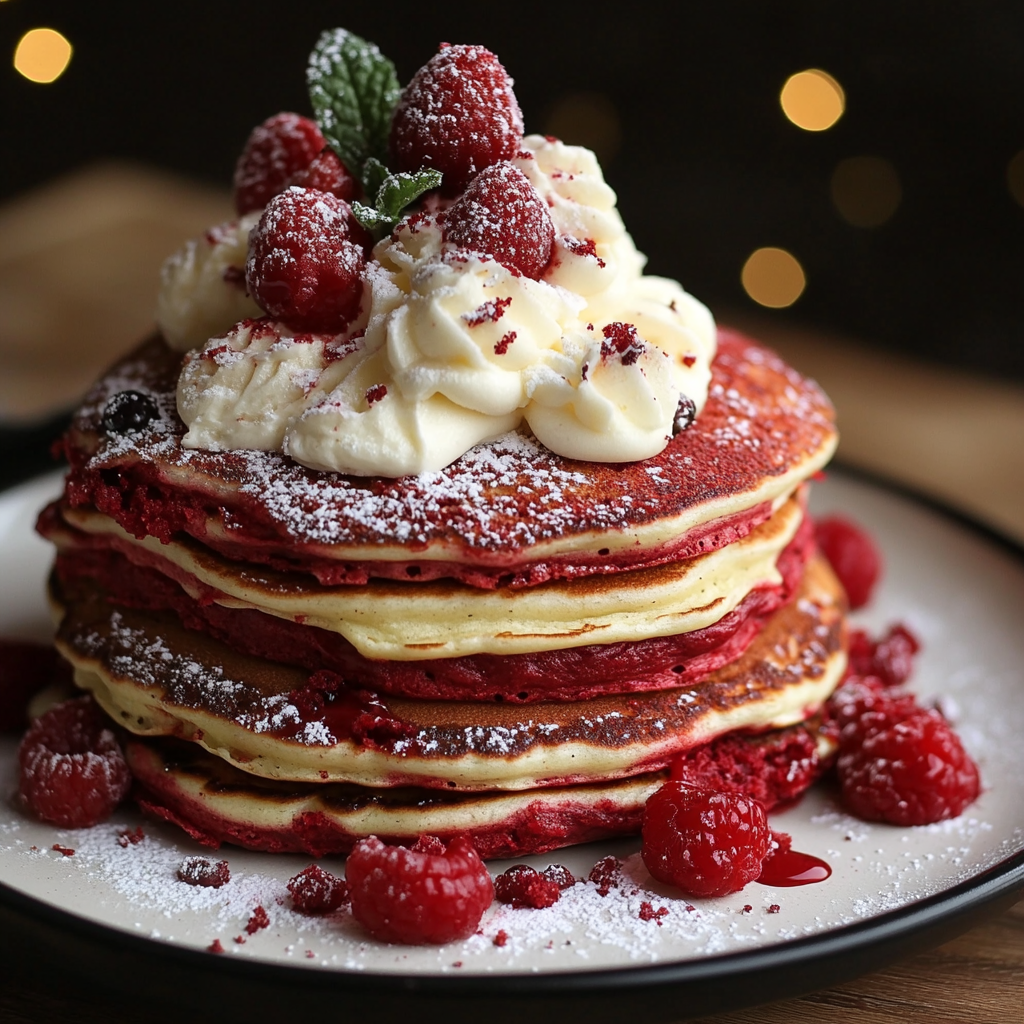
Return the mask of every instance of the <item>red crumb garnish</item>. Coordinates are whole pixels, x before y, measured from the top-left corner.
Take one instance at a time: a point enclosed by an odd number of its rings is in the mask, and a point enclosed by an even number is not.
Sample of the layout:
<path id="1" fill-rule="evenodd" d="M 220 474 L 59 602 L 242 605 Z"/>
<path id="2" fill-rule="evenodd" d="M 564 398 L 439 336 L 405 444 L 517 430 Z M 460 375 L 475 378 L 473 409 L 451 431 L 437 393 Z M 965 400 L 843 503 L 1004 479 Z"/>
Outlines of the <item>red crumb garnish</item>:
<path id="1" fill-rule="evenodd" d="M 481 45 L 444 46 L 413 78 L 403 91 L 391 121 L 390 146 L 393 168 L 398 171 L 416 171 L 426 166 L 442 172 L 441 192 L 451 197 L 459 194 L 482 169 L 513 157 L 519 148 L 523 133 L 522 115 L 512 89 L 512 81 L 496 56 Z"/>
<path id="2" fill-rule="evenodd" d="M 591 239 L 580 240 L 570 236 L 564 236 L 563 245 L 571 252 L 575 255 L 582 256 L 586 256 L 595 259 L 599 267 L 604 268 L 607 263 L 597 255 L 595 240 Z"/>
<path id="3" fill-rule="evenodd" d="M 495 322 L 500 319 L 512 301 L 512 297 L 499 297 L 493 300 L 488 300 L 472 312 L 462 314 L 462 318 L 469 327 L 476 327 L 488 322 Z"/>
<path id="4" fill-rule="evenodd" d="M 345 881 L 314 864 L 308 867 L 289 880 L 287 887 L 291 895 L 294 908 L 303 914 L 312 915 L 327 914 L 339 908 L 348 898 L 348 887 Z"/>
<path id="5" fill-rule="evenodd" d="M 253 935 L 258 931 L 269 927 L 270 921 L 269 916 L 263 906 L 259 905 L 253 911 L 245 927 L 245 932 L 249 935 Z"/>
<path id="6" fill-rule="evenodd" d="M 67 828 L 89 827 L 107 819 L 128 793 L 131 776 L 120 747 L 108 720 L 89 695 L 58 704 L 35 721 L 26 733 L 19 747 L 19 792 L 26 806 L 41 820 Z"/>
<path id="7" fill-rule="evenodd" d="M 75 855 L 75 850 L 58 844 L 53 844 L 52 849 L 65 857 L 70 857 Z"/>
<path id="8" fill-rule="evenodd" d="M 363 229 L 357 225 L 348 204 L 329 193 L 292 187 L 272 199 L 250 235 L 246 274 L 248 292 L 269 315 L 287 323 L 293 330 L 339 332 L 359 311 L 363 291 L 361 278 L 365 265 Z"/>
<path id="9" fill-rule="evenodd" d="M 836 515 L 817 521 L 815 529 L 816 540 L 823 553 L 834 569 L 847 594 L 851 609 L 857 609 L 867 604 L 882 571 L 881 556 L 872 539 L 862 528 L 845 518 Z"/>
<path id="10" fill-rule="evenodd" d="M 330 193 L 343 200 L 350 201 L 357 197 L 359 190 L 358 183 L 338 156 L 329 146 L 325 146 L 312 162 L 292 177 L 288 184 L 299 187 Z"/>
<path id="11" fill-rule="evenodd" d="M 638 916 L 641 920 L 648 921 L 654 920 L 661 927 L 661 918 L 668 915 L 669 911 L 667 907 L 661 907 L 656 910 L 650 902 L 645 901 L 641 903 Z"/>
<path id="12" fill-rule="evenodd" d="M 27 724 L 26 708 L 32 696 L 57 678 L 62 669 L 67 667 L 53 646 L 28 642 L 2 639 L 0 643 L 0 732 L 15 732 L 24 729 Z"/>
<path id="13" fill-rule="evenodd" d="M 980 781 L 977 768 L 946 721 L 935 711 L 919 709 L 895 722 L 879 716 L 878 728 L 861 729 L 862 741 L 858 746 L 847 738 L 837 764 L 844 802 L 853 813 L 864 820 L 886 822 L 902 826 L 929 824 L 959 815 L 980 793 Z"/>
<path id="14" fill-rule="evenodd" d="M 509 347 L 516 339 L 517 335 L 515 331 L 508 331 L 494 346 L 494 352 L 498 355 L 503 355 L 507 353 Z"/>
<path id="15" fill-rule="evenodd" d="M 529 278 L 538 279 L 550 261 L 555 232 L 547 207 L 529 180 L 512 164 L 503 162 L 487 168 L 474 179 L 461 197 L 445 212 L 443 226 L 445 240 L 453 246 L 490 256 L 506 267 Z"/>
<path id="16" fill-rule="evenodd" d="M 374 836 L 359 842 L 348 858 L 346 870 L 354 917 L 378 940 L 408 944 L 441 944 L 470 936 L 478 928 L 482 915 L 493 899 L 494 891 L 491 879 L 469 838 L 457 837 L 440 853 L 386 845 Z"/>
<path id="17" fill-rule="evenodd" d="M 371 406 L 377 402 L 381 401 L 387 394 L 387 386 L 383 384 L 378 384 L 372 386 L 366 390 L 365 395 L 367 405 Z"/>
<path id="18" fill-rule="evenodd" d="M 311 959 L 315 958 L 315 953 L 311 950 L 307 949 L 305 952 L 305 956 L 307 959 Z"/>
<path id="19" fill-rule="evenodd" d="M 508 933 L 502 929 L 495 934 L 493 938 L 493 945 L 499 947 L 503 947 L 507 944 L 509 937 Z"/>
<path id="20" fill-rule="evenodd" d="M 216 954 L 221 954 L 225 952 L 225 950 L 220 940 L 221 939 L 214 939 L 212 943 L 207 947 L 207 951 Z"/>
<path id="21" fill-rule="evenodd" d="M 781 907 L 777 904 L 771 904 L 767 909 L 767 913 L 772 914 L 776 914 L 780 912 Z"/>
<path id="22" fill-rule="evenodd" d="M 623 365 L 631 365 L 637 361 L 644 352 L 645 344 L 639 337 L 633 324 L 614 322 L 605 326 L 602 331 L 604 339 L 601 349 L 601 356 L 605 361 L 618 355 Z"/>
<path id="23" fill-rule="evenodd" d="M 854 675 L 876 677 L 889 687 L 906 682 L 912 673 L 914 656 L 920 649 L 920 644 L 915 635 L 903 624 L 893 625 L 882 639 L 873 642 L 865 631 L 857 630 L 851 631 L 849 643 L 849 672 Z"/>
<path id="24" fill-rule="evenodd" d="M 687 354 L 681 357 L 681 361 L 687 368 L 691 367 L 695 364 L 696 360 L 696 356 Z"/>
<path id="25" fill-rule="evenodd" d="M 247 940 L 243 935 L 240 935 L 235 937 L 233 941 L 237 944 L 245 944 Z"/>
<path id="26" fill-rule="evenodd" d="M 559 864 L 550 864 L 541 871 L 541 875 L 545 878 L 556 883 L 561 891 L 576 885 L 577 880 L 576 878 L 566 866 Z"/>
<path id="27" fill-rule="evenodd" d="M 747 904 L 742 907 L 742 913 L 748 914 L 751 913 L 753 909 L 752 905 Z"/>
<path id="28" fill-rule="evenodd" d="M 177 870 L 177 878 L 189 885 L 213 888 L 218 888 L 230 882 L 230 870 L 227 861 L 219 861 L 215 865 L 205 858 L 197 856 L 185 857 Z"/>
<path id="29" fill-rule="evenodd" d="M 234 181 L 236 210 L 240 216 L 263 207 L 277 194 L 285 188 L 296 174 L 309 166 L 327 144 L 315 122 L 296 113 L 283 112 L 269 118 L 252 131 L 235 168 Z"/>
<path id="30" fill-rule="evenodd" d="M 609 855 L 598 861 L 590 871 L 588 879 L 597 885 L 599 895 L 607 896 L 613 888 L 617 888 L 620 883 L 620 875 L 621 861 L 616 857 Z"/>
<path id="31" fill-rule="evenodd" d="M 678 782 L 668 782 L 647 800 L 642 829 L 642 859 L 654 878 L 697 896 L 720 896 L 737 891 L 758 877 L 769 849 L 771 835 L 763 805 L 740 795 L 697 789 Z"/>
<path id="32" fill-rule="evenodd" d="M 546 878 L 534 869 L 523 863 L 511 867 L 496 877 L 494 881 L 495 898 L 500 902 L 517 908 L 526 907 L 541 909 L 553 905 L 559 898 L 561 890 L 558 882 Z"/>
<path id="33" fill-rule="evenodd" d="M 136 845 L 143 841 L 145 834 L 140 826 L 134 830 L 128 829 L 121 830 L 118 834 L 117 841 L 119 846 L 126 848 L 130 845 Z"/>

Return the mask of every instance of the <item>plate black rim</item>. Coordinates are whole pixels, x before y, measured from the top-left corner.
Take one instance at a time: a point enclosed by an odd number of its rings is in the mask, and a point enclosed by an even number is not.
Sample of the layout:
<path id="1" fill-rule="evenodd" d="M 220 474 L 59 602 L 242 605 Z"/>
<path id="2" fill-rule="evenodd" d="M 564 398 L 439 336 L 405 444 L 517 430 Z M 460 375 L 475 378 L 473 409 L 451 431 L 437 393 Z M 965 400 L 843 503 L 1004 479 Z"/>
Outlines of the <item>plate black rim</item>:
<path id="1" fill-rule="evenodd" d="M 269 1011 L 276 1003 L 294 1009 L 294 992 L 301 987 L 305 1009 L 320 1000 L 328 1007 L 342 993 L 353 1014 L 363 1005 L 380 1020 L 406 1018 L 413 999 L 421 1021 L 447 1019 L 477 1003 L 493 1021 L 519 1019 L 527 1007 L 541 1021 L 563 1019 L 570 999 L 574 1013 L 585 1009 L 592 1021 L 617 1020 L 626 1012 L 643 1012 L 649 1020 L 690 1018 L 796 996 L 851 979 L 901 957 L 933 947 L 1014 903 L 1024 891 L 1024 853 L 1023 849 L 966 881 L 902 908 L 837 929 L 760 949 L 679 962 L 572 972 L 426 976 L 328 970 L 213 955 L 126 932 L 49 905 L 0 882 L 0 922 L 4 923 L 2 948 L 11 946 L 10 936 L 18 935 L 18 947 L 4 950 L 14 958 L 60 955 L 61 963 L 97 979 L 96 968 L 112 956 L 134 964 L 130 985 L 151 997 L 158 990 L 173 1003 L 211 1010 L 211 999 L 229 1014 Z M 839 462 L 832 467 L 837 473 L 911 501 L 976 534 L 1024 564 L 1024 546 L 958 510 L 885 476 Z M 116 987 L 124 994 L 125 974 L 120 973 Z"/>

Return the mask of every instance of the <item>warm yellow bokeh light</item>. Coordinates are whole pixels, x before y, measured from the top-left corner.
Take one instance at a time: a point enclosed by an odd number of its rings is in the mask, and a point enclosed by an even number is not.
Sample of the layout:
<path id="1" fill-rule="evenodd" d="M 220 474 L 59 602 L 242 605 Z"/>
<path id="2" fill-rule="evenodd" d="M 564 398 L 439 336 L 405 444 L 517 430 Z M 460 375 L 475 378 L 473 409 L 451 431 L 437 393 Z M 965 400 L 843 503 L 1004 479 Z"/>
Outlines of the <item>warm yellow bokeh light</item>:
<path id="1" fill-rule="evenodd" d="M 889 220 L 894 214 L 902 199 L 902 188 L 898 174 L 892 163 L 885 158 L 870 156 L 859 156 L 842 160 L 836 167 L 832 175 L 830 186 L 832 200 L 840 215 L 850 224 L 857 227 L 877 227 Z"/>
<path id="2" fill-rule="evenodd" d="M 764 247 L 753 252 L 744 265 L 741 275 L 741 282 L 749 297 L 762 306 L 773 308 L 784 308 L 790 306 L 800 297 L 806 286 L 806 277 L 802 267 L 795 257 L 784 249 L 773 247 Z"/>
<path id="3" fill-rule="evenodd" d="M 780 94 L 780 104 L 787 118 L 797 126 L 809 131 L 820 131 L 828 129 L 838 121 L 845 109 L 845 94 L 838 82 L 829 74 L 819 69 L 809 69 L 792 75 L 785 83 Z"/>
<path id="4" fill-rule="evenodd" d="M 1024 207 L 1024 150 L 1020 150 L 1010 161 L 1007 167 L 1007 185 L 1011 195 L 1017 203 Z"/>
<path id="5" fill-rule="evenodd" d="M 61 76 L 69 64 L 72 54 L 72 46 L 62 34 L 50 28 L 37 28 L 29 31 L 23 36 L 17 45 L 14 56 L 14 67 L 18 72 L 31 81 L 43 84 L 51 83 Z"/>

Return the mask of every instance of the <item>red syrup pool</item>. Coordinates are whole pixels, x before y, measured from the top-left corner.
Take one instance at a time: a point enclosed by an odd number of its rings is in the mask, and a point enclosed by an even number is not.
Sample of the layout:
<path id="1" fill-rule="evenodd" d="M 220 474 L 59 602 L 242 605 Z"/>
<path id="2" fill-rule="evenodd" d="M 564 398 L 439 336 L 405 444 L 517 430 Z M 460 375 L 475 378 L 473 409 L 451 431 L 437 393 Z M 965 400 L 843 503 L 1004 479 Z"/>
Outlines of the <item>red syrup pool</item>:
<path id="1" fill-rule="evenodd" d="M 780 848 L 764 862 L 760 876 L 755 880 L 759 883 L 776 887 L 788 887 L 805 885 L 825 881 L 832 873 L 829 865 L 824 861 L 812 855 L 802 853 L 789 849 Z"/>

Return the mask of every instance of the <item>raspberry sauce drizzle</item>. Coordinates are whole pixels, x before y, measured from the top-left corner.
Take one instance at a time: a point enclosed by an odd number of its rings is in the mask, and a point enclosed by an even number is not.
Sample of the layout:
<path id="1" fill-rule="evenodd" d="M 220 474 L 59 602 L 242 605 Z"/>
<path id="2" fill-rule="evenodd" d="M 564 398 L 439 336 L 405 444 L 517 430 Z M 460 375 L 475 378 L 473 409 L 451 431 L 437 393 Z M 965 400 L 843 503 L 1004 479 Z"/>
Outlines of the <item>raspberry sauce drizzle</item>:
<path id="1" fill-rule="evenodd" d="M 762 884 L 777 887 L 789 887 L 806 885 L 825 881 L 832 873 L 831 868 L 826 862 L 814 856 L 789 849 L 779 849 L 765 861 L 760 874 L 756 881 Z"/>

